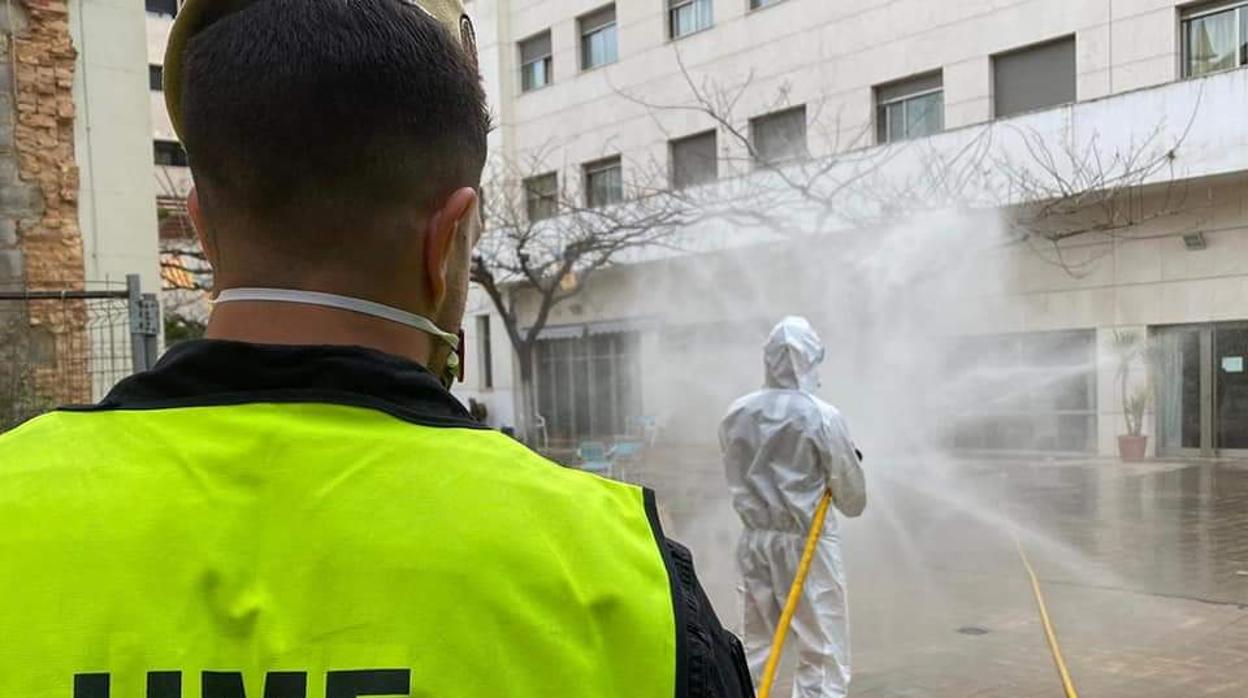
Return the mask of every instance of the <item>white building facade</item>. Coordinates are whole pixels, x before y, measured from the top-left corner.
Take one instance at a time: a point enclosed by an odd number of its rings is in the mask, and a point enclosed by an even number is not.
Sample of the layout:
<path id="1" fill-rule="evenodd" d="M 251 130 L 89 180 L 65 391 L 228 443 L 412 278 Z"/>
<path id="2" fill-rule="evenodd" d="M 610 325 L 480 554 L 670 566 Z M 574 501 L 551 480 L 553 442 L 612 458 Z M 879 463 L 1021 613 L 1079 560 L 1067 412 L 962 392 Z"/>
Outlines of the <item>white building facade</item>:
<path id="1" fill-rule="evenodd" d="M 184 197 L 190 188 L 190 176 L 185 154 L 172 127 L 165 104 L 162 84 L 164 55 L 168 39 L 179 4 L 177 0 L 146 0 L 146 38 L 149 80 L 149 104 L 153 158 L 155 167 L 157 196 L 164 200 L 174 200 Z"/>
<path id="2" fill-rule="evenodd" d="M 167 315 L 172 315 L 177 324 L 205 322 L 210 309 L 203 290 L 210 281 L 211 271 L 199 252 L 199 246 L 184 205 L 192 186 L 192 180 L 185 152 L 174 130 L 166 107 L 163 90 L 163 62 L 169 35 L 180 4 L 178 0 L 146 0 L 146 45 L 148 84 L 148 100 L 144 106 L 150 114 L 150 159 L 159 224 L 162 295 L 162 304 Z"/>
<path id="3" fill-rule="evenodd" d="M 72 92 L 79 111 L 75 123 L 75 153 L 79 171 L 78 220 L 83 239 L 86 278 L 88 282 L 124 283 L 127 274 L 138 274 L 146 291 L 159 289 L 158 258 L 155 237 L 155 210 L 151 203 L 152 188 L 148 181 L 132 176 L 145 168 L 145 134 L 148 129 L 148 118 L 142 103 L 143 84 L 140 72 L 144 28 L 141 12 L 126 2 L 103 0 L 83 0 L 69 3 L 71 39 L 78 52 Z"/>
<path id="4" fill-rule="evenodd" d="M 536 352 L 537 403 L 550 439 L 607 441 L 639 420 L 658 424 L 664 437 L 678 443 L 713 444 L 716 424 L 732 397 L 758 386 L 761 342 L 768 326 L 787 312 L 808 314 L 829 342 L 827 392 L 866 439 L 881 444 L 940 425 L 941 442 L 965 451 L 1113 454 L 1139 403 L 1151 454 L 1232 455 L 1248 448 L 1248 129 L 1248 2 L 1025 0 L 1005 3 L 974 0 L 644 0 L 605 4 L 596 0 L 475 0 L 470 3 L 482 48 L 482 65 L 498 127 L 492 136 L 492 153 L 518 171 L 515 187 L 571 186 L 592 206 L 631 198 L 630 182 L 664 176 L 672 188 L 731 194 L 777 174 L 757 165 L 760 158 L 794 162 L 795 171 L 841 172 L 840 181 L 869 182 L 875 200 L 851 192 L 838 208 L 871 210 L 870 223 L 819 219 L 809 240 L 777 239 L 766 224 L 704 220 L 683 234 L 681 252 L 648 255 L 594 276 L 579 295 L 556 308 Z M 470 378 L 461 393 L 487 406 L 492 424 L 512 427 L 518 420 L 517 368 L 500 318 L 484 296 L 474 297 L 467 322 Z M 939 206 L 882 217 L 890 198 L 906 198 L 918 181 Z M 984 244 L 986 229 L 1002 233 L 1008 244 Z M 957 192 L 938 196 L 953 178 Z"/>

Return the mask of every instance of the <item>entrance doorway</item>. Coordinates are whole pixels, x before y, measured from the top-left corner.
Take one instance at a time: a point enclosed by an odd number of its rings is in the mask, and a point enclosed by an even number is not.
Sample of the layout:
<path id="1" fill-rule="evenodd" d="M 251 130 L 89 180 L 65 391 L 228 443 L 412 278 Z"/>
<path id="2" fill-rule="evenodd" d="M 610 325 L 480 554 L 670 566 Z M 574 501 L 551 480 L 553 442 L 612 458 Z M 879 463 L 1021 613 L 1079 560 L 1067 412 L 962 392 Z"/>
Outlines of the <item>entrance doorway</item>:
<path id="1" fill-rule="evenodd" d="M 1154 358 L 1159 453 L 1167 455 L 1248 455 L 1248 322 L 1158 328 L 1153 337 L 1157 349 Z"/>

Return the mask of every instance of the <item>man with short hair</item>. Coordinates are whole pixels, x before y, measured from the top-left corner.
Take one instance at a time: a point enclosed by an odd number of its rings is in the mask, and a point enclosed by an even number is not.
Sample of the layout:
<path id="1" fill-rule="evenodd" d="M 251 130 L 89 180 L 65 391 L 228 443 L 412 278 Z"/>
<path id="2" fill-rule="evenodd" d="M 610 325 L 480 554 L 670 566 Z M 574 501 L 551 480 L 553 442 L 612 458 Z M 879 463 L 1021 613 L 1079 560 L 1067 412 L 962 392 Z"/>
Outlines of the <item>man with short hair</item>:
<path id="1" fill-rule="evenodd" d="M 0 695 L 175 698 L 188 692 L 208 698 L 343 698 L 372 695 L 661 697 L 750 695 L 740 644 L 721 628 L 694 575 L 688 552 L 663 537 L 650 492 L 559 467 L 475 422 L 447 390 L 462 365 L 460 337 L 488 127 L 471 23 L 458 0 L 188 0 L 174 25 L 165 64 L 166 94 L 174 126 L 186 146 L 196 186 L 188 207 L 215 274 L 217 297 L 205 340 L 178 345 L 151 371 L 123 381 L 99 405 L 51 412 L 0 438 Z"/>

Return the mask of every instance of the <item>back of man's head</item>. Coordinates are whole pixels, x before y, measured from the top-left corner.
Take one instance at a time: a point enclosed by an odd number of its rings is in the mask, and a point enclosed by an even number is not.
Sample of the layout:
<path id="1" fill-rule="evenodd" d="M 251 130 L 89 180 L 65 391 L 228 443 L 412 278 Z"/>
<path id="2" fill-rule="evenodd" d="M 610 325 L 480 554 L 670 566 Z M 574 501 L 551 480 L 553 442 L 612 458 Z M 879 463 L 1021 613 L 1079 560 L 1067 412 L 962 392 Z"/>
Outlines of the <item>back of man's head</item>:
<path id="1" fill-rule="evenodd" d="M 384 250 L 388 237 L 404 234 L 457 188 L 477 186 L 486 155 L 488 116 L 475 62 L 456 39 L 426 12 L 401 0 L 259 0 L 196 33 L 185 48 L 181 100 L 182 134 L 210 236 L 247 235 L 248 240 L 209 240 L 210 245 L 236 250 L 287 253 L 290 264 L 371 246 Z"/>

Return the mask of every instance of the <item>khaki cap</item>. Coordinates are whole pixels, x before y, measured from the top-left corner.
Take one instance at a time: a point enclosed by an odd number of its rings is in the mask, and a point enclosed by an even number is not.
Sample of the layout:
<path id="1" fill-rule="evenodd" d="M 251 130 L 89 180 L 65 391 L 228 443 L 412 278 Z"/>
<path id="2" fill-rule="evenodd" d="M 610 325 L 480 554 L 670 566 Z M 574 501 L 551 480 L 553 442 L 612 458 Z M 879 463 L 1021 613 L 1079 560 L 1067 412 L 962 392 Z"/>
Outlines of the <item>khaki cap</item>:
<path id="1" fill-rule="evenodd" d="M 184 49 L 191 38 L 215 22 L 230 14 L 240 11 L 258 0 L 185 0 L 174 22 L 167 44 L 163 68 L 163 88 L 167 110 L 175 132 L 181 140 L 181 72 Z M 476 39 L 472 23 L 465 11 L 461 0 L 399 0 L 405 4 L 424 12 L 442 24 L 464 49 L 474 66 L 478 60 Z"/>

